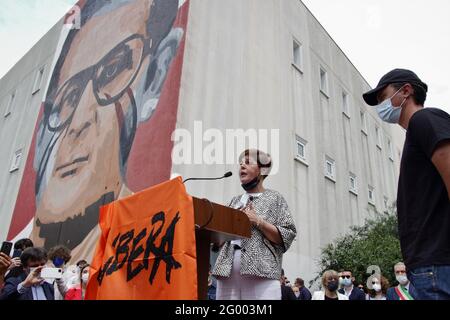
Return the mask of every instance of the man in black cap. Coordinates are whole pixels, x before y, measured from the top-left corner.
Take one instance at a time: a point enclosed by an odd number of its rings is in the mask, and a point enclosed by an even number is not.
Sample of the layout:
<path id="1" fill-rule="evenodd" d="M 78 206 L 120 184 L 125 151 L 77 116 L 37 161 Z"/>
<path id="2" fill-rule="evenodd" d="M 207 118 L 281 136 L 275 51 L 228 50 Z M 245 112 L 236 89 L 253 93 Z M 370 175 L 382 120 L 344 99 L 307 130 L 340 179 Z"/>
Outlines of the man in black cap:
<path id="1" fill-rule="evenodd" d="M 427 300 L 442 299 L 450 299 L 450 115 L 442 110 L 433 108 L 424 108 L 428 87 L 414 72 L 402 69 L 395 69 L 384 76 L 376 88 L 364 94 L 363 97 L 367 104 L 375 106 L 380 117 L 383 121 L 394 124 L 398 124 L 406 130 L 406 137 L 401 164 L 397 203 L 401 247 L 408 273 L 408 278 L 417 290 L 418 298 Z"/>

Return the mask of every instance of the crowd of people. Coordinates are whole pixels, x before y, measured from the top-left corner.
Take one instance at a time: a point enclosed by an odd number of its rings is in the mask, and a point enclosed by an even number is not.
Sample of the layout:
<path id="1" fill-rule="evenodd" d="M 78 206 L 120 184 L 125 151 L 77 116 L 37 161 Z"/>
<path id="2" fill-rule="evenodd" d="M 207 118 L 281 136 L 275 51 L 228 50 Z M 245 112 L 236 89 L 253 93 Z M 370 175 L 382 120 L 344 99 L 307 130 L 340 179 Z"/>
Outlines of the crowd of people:
<path id="1" fill-rule="evenodd" d="M 450 300 L 450 115 L 440 109 L 424 108 L 428 87 L 413 71 L 401 69 L 395 69 L 384 76 L 376 88 L 362 95 L 367 104 L 376 108 L 380 118 L 387 123 L 398 124 L 407 131 L 400 173 L 397 202 L 400 244 L 404 262 L 395 264 L 394 270 L 398 285 L 390 287 L 388 280 L 380 275 L 372 275 L 366 284 L 356 284 L 351 270 L 329 270 L 323 273 L 321 284 L 323 290 L 311 294 L 300 277 L 290 287 L 282 270 L 283 256 L 289 249 L 297 235 L 297 229 L 286 200 L 281 193 L 263 187 L 272 167 L 272 157 L 261 150 L 245 150 L 240 157 L 239 174 L 241 185 L 245 192 L 234 197 L 229 206 L 245 213 L 251 224 L 251 237 L 247 239 L 215 243 L 212 249 L 219 254 L 210 274 L 217 280 L 211 280 L 209 296 L 221 300 L 383 300 Z M 30 240 L 16 242 L 17 250 L 23 250 L 19 258 L 11 258 L 2 254 L 0 258 L 0 283 L 2 287 L 0 299 L 82 299 L 89 270 L 86 262 L 81 261 L 75 266 L 67 266 L 71 252 L 65 247 L 53 247 L 48 253 L 43 249 L 33 247 Z M 63 269 L 64 278 L 44 281 L 39 273 L 46 264 Z"/>
<path id="2" fill-rule="evenodd" d="M 406 267 L 403 262 L 398 262 L 393 269 L 398 285 L 390 286 L 389 282 L 383 275 L 373 275 L 364 283 L 356 283 L 351 271 L 345 270 L 338 272 L 334 270 L 328 270 L 322 274 L 321 283 L 322 290 L 311 293 L 304 285 L 303 279 L 297 278 L 292 286 L 290 282 L 286 277 L 282 276 L 281 281 L 282 300 L 354 300 L 358 301 L 371 300 L 417 300 L 416 292 L 413 286 L 407 278 Z"/>
<path id="3" fill-rule="evenodd" d="M 84 260 L 80 260 L 74 265 L 69 264 L 71 257 L 71 252 L 66 246 L 56 246 L 47 251 L 43 248 L 35 247 L 30 239 L 23 239 L 18 241 L 14 245 L 14 251 L 13 258 L 4 253 L 0 253 L 0 300 L 84 300 L 86 287 L 89 277 L 89 264 Z M 44 278 L 41 273 L 44 268 L 55 268 L 61 271 L 60 275 Z"/>

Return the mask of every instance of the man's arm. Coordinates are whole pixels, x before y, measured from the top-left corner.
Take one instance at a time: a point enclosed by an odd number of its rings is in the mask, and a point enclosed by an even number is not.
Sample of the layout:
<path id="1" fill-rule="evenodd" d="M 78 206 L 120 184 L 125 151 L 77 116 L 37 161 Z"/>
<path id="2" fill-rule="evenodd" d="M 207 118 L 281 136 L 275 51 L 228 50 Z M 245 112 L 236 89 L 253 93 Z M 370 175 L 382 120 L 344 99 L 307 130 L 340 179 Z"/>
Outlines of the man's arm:
<path id="1" fill-rule="evenodd" d="M 17 289 L 18 289 L 18 285 L 21 281 L 17 278 L 10 278 L 5 281 L 5 283 L 3 289 L 0 296 L 0 300 L 17 300 L 20 295 L 20 294 Z"/>
<path id="2" fill-rule="evenodd" d="M 447 190 L 450 201 L 450 140 L 446 140 L 438 145 L 432 157 L 432 161 L 434 165 L 437 169 L 443 180 Z"/>

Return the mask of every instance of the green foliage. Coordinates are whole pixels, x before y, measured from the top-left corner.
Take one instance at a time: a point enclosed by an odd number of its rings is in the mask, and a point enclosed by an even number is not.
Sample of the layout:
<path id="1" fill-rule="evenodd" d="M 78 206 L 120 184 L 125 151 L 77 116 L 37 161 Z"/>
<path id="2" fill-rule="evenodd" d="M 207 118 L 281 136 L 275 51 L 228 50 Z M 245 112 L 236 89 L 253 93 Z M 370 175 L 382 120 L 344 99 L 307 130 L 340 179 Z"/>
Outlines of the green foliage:
<path id="1" fill-rule="evenodd" d="M 348 234 L 338 239 L 333 243 L 328 245 L 322 249 L 321 257 L 319 263 L 320 270 L 316 279 L 311 282 L 312 283 L 320 279 L 323 272 L 330 269 L 338 271 L 344 269 L 352 272 L 356 282 L 365 284 L 370 274 L 367 273 L 367 267 L 375 265 L 380 267 L 382 275 L 389 280 L 390 285 L 394 285 L 395 281 L 395 276 L 393 272 L 393 267 L 397 262 L 402 261 L 398 232 L 398 224 L 396 214 L 379 214 L 375 219 L 366 220 L 366 224 L 360 227 L 353 226 Z"/>

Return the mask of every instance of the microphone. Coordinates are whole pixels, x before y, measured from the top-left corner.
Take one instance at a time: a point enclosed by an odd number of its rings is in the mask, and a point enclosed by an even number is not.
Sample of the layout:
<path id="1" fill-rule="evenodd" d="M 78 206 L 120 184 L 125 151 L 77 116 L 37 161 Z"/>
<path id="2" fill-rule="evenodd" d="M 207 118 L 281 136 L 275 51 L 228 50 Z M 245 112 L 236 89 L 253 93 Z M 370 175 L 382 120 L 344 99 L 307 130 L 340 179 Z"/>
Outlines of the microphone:
<path id="1" fill-rule="evenodd" d="M 231 177 L 233 174 L 232 172 L 228 172 L 223 175 L 223 176 L 215 178 L 190 178 L 183 181 L 183 183 L 186 183 L 188 181 L 208 181 L 219 180 Z"/>

